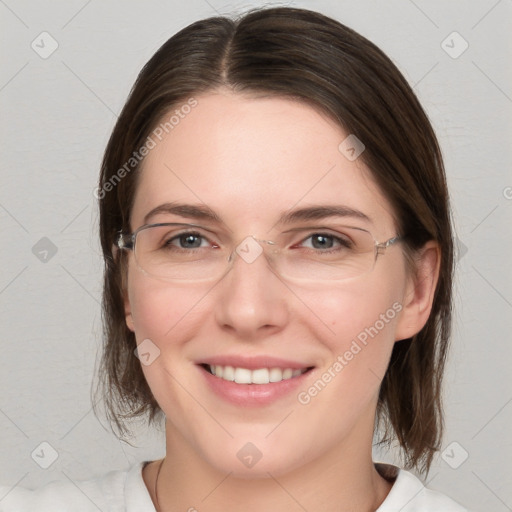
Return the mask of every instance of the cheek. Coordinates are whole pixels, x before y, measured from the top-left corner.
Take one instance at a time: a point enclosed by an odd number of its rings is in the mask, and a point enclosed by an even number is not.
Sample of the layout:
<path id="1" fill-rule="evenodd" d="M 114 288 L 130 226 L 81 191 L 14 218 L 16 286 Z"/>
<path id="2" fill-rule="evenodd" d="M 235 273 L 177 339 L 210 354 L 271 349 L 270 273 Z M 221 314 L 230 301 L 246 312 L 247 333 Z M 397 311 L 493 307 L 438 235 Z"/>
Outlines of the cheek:
<path id="1" fill-rule="evenodd" d="M 193 336 L 194 318 L 202 312 L 201 304 L 205 294 L 205 289 L 192 286 L 188 284 L 177 285 L 155 280 L 140 273 L 136 268 L 129 274 L 128 293 L 135 329 L 135 333 L 137 341 L 149 338 L 159 346 L 178 338 L 175 334 L 179 330 L 179 339 L 189 339 Z"/>
<path id="2" fill-rule="evenodd" d="M 373 404 L 377 397 L 381 382 L 385 374 L 395 339 L 394 333 L 402 305 L 396 299 L 398 292 L 392 287 L 387 291 L 380 288 L 378 292 L 372 287 L 365 288 L 360 280 L 353 289 L 346 288 L 338 293 L 317 297 L 318 313 L 333 332 L 317 336 L 328 350 L 314 381 L 310 383 L 311 387 L 301 390 L 297 398 L 300 404 L 309 405 L 321 414 L 332 414 L 328 411 L 337 410 L 343 411 L 343 415 L 332 419 L 332 432 L 339 432 L 358 421 L 359 415 Z"/>
<path id="3" fill-rule="evenodd" d="M 185 383 L 190 376 L 187 358 L 188 341 L 200 335 L 201 320 L 205 312 L 205 286 L 200 289 L 189 284 L 174 285 L 149 278 L 135 268 L 129 276 L 128 292 L 135 329 L 137 346 L 149 340 L 153 343 L 142 346 L 148 346 L 153 361 L 149 364 L 142 364 L 142 371 L 157 402 L 167 415 L 172 410 L 184 408 L 186 405 L 178 405 L 183 399 L 183 394 L 175 380 Z M 159 349 L 158 356 L 155 348 L 153 344 Z M 189 398 L 186 394 L 185 401 Z"/>
<path id="4" fill-rule="evenodd" d="M 364 339 L 364 333 L 370 330 L 375 334 L 375 328 L 387 336 L 393 334 L 401 306 L 399 300 L 401 296 L 398 289 L 393 286 L 375 286 L 375 282 L 365 282 L 360 280 L 356 283 L 344 284 L 339 290 L 333 289 L 311 296 L 312 311 L 330 328 L 331 336 L 323 336 L 324 341 L 331 346 L 341 348 L 349 341 L 357 338 Z"/>
<path id="5" fill-rule="evenodd" d="M 403 277 L 400 273 L 390 272 L 386 278 L 375 275 L 349 283 L 344 283 L 339 290 L 333 289 L 316 294 L 312 300 L 315 305 L 312 309 L 329 329 L 317 330 L 316 335 L 328 350 L 328 358 L 323 361 L 323 373 L 319 378 L 324 382 L 335 382 L 331 389 L 332 395 L 328 392 L 324 397 L 327 401 L 337 403 L 340 395 L 344 396 L 348 409 L 357 407 L 375 394 L 386 371 L 395 340 L 395 331 L 402 308 L 400 286 Z M 349 396 L 345 396 L 347 389 L 351 390 Z"/>

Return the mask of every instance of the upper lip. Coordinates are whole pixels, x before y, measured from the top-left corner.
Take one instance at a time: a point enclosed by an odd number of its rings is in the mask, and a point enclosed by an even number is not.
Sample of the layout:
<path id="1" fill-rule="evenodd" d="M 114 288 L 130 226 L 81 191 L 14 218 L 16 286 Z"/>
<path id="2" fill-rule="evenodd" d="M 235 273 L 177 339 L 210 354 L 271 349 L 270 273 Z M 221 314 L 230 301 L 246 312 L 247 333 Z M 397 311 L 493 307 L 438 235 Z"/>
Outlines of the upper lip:
<path id="1" fill-rule="evenodd" d="M 287 369 L 285 368 L 298 369 L 311 368 L 313 365 L 296 361 L 279 358 L 267 355 L 263 355 L 248 357 L 233 355 L 218 355 L 199 361 L 198 364 L 204 364 L 212 366 L 229 366 L 254 370 L 264 368 L 278 368 Z"/>

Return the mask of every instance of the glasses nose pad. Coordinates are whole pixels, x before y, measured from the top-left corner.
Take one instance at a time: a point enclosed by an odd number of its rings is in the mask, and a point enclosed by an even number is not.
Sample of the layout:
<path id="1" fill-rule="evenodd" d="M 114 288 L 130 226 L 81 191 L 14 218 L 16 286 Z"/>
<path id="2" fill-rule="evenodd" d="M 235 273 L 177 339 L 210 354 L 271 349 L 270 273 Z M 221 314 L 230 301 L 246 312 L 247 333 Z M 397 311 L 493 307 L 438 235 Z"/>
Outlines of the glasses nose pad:
<path id="1" fill-rule="evenodd" d="M 269 265 L 273 259 L 274 254 L 278 252 L 277 243 L 273 241 L 260 239 L 253 235 L 252 235 L 246 238 L 252 238 L 254 246 L 250 242 L 245 244 L 242 249 L 240 248 L 242 244 L 232 250 L 227 259 L 227 263 L 226 263 L 228 270 L 232 267 L 234 262 L 239 258 L 250 264 L 261 256 L 266 260 Z"/>

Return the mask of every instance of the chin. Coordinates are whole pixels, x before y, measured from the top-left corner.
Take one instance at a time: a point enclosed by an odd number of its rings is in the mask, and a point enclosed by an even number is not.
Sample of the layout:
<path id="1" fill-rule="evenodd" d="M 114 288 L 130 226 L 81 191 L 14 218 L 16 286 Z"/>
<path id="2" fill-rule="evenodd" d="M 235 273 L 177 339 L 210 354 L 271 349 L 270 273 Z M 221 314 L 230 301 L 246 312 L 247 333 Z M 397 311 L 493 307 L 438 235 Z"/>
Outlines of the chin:
<path id="1" fill-rule="evenodd" d="M 219 444 L 220 449 L 212 453 L 210 449 L 203 457 L 218 471 L 225 474 L 230 473 L 232 477 L 242 479 L 262 479 L 269 478 L 269 473 L 275 477 L 288 473 L 304 464 L 304 453 L 297 453 L 296 444 L 288 446 L 279 446 L 264 439 L 257 440 L 249 441 L 250 437 L 232 439 L 227 443 Z"/>

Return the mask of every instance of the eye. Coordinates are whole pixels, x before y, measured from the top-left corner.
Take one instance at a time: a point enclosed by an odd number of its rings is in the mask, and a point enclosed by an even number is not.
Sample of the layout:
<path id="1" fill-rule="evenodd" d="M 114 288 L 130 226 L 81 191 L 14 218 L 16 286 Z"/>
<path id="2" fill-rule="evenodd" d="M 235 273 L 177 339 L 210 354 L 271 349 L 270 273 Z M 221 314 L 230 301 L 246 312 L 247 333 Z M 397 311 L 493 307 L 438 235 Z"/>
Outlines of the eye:
<path id="1" fill-rule="evenodd" d="M 300 243 L 308 247 L 307 241 L 310 241 L 309 248 L 321 250 L 332 250 L 330 249 L 338 250 L 346 248 L 351 248 L 353 244 L 351 243 L 350 239 L 343 237 L 335 236 L 330 234 L 324 233 L 315 233 L 310 235 Z"/>
<path id="2" fill-rule="evenodd" d="M 189 232 L 176 235 L 166 241 L 165 247 L 176 247 L 176 246 L 180 249 L 194 249 L 202 247 L 207 247 L 210 245 L 208 241 L 204 236 L 199 233 L 195 232 Z"/>

